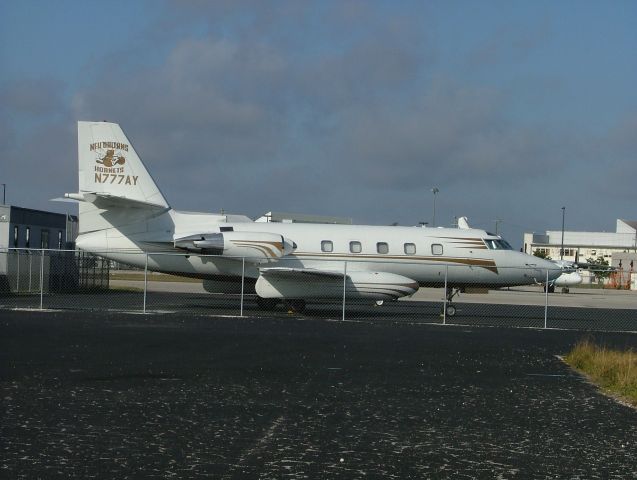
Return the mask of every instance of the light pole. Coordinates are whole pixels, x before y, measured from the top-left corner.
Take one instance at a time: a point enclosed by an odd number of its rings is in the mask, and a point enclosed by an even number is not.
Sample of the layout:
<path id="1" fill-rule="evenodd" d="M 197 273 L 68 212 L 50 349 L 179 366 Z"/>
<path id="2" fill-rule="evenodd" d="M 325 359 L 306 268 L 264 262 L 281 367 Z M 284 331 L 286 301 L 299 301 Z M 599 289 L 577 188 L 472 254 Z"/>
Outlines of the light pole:
<path id="1" fill-rule="evenodd" d="M 3 189 L 3 205 L 6 205 L 6 183 L 2 183 Z"/>
<path id="2" fill-rule="evenodd" d="M 499 234 L 499 228 L 498 228 L 500 223 L 502 223 L 502 220 L 500 219 L 496 219 L 495 222 L 495 235 L 498 236 Z"/>
<path id="3" fill-rule="evenodd" d="M 564 206 L 560 209 L 562 209 L 562 224 L 561 239 L 560 260 L 563 260 L 564 248 L 564 238 L 565 218 L 565 208 Z"/>
<path id="4" fill-rule="evenodd" d="M 433 194 L 433 213 L 432 226 L 435 227 L 436 225 L 436 194 L 439 193 L 439 189 L 437 187 L 433 187 L 431 190 Z"/>

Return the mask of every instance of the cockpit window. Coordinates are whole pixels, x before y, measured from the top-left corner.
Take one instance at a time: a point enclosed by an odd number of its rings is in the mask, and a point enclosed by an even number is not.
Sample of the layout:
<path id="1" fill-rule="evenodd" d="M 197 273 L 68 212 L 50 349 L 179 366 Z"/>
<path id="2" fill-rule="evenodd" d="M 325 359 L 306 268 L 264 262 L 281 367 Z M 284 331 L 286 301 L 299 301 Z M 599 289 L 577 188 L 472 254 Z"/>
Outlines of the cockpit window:
<path id="1" fill-rule="evenodd" d="M 484 241 L 488 249 L 495 250 L 513 250 L 513 249 L 508 242 L 502 239 L 484 239 Z"/>

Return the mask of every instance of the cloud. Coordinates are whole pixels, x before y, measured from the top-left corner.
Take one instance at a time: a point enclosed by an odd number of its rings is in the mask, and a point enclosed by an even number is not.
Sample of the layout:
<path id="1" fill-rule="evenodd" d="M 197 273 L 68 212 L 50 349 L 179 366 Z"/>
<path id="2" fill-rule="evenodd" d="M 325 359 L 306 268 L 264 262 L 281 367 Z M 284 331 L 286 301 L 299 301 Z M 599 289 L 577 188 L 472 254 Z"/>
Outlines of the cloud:
<path id="1" fill-rule="evenodd" d="M 343 214 L 370 209 L 366 196 L 380 189 L 404 199 L 432 184 L 459 185 L 505 181 L 513 187 L 540 178 L 563 153 L 555 134 L 540 127 L 513 125 L 505 116 L 508 97 L 493 88 L 468 85 L 452 77 L 427 74 L 436 60 L 433 50 L 413 47 L 421 39 L 410 20 L 395 21 L 372 30 L 341 37 L 335 49 L 320 49 L 305 58 L 298 58 L 297 46 L 287 49 L 277 41 L 270 42 L 267 35 L 258 40 L 211 35 L 199 38 L 186 37 L 173 45 L 162 62 L 138 69 L 121 82 L 112 82 L 113 72 L 95 75 L 103 80 L 75 95 L 74 109 L 79 119 L 109 119 L 121 124 L 174 205 L 195 209 L 204 201 L 207 210 L 219 207 L 256 214 L 288 199 L 292 205 L 280 209 Z M 352 200 L 351 191 L 363 192 Z"/>
<path id="2" fill-rule="evenodd" d="M 423 87 L 423 93 L 409 104 L 383 104 L 380 108 L 363 104 L 341 116 L 337 146 L 338 156 L 348 159 L 351 174 L 369 185 L 399 191 L 423 188 L 423 182 L 427 185 L 504 181 L 516 185 L 544 175 L 549 165 L 554 164 L 562 152 L 558 140 L 552 133 L 537 127 L 522 127 L 510 124 L 503 113 L 506 101 L 497 92 L 489 89 L 465 87 L 443 78 Z"/>
<path id="3" fill-rule="evenodd" d="M 534 72 L 534 53 L 556 41 L 549 22 L 494 21 L 466 36 L 484 40 L 473 48 L 462 35 L 455 38 L 439 29 L 448 21 L 435 15 L 438 8 L 380 6 L 362 1 L 309 4 L 298 2 L 186 2 L 161 4 L 153 22 L 121 51 L 96 51 L 96 60 L 84 66 L 82 82 L 73 83 L 72 106 L 65 105 L 64 86 L 44 79 L 12 85 L 2 91 L 0 146 L 5 158 L 25 158 L 25 165 L 62 185 L 69 181 L 68 171 L 38 164 L 53 155 L 74 173 L 75 120 L 110 120 L 121 124 L 170 201 L 177 208 L 204 211 L 232 211 L 255 216 L 271 209 L 350 216 L 360 221 L 407 224 L 429 219 L 432 185 L 440 187 L 438 222 L 449 224 L 454 215 L 469 214 L 492 228 L 493 218 L 525 217 L 538 226 L 570 199 L 577 199 L 583 210 L 608 215 L 589 191 L 629 200 L 635 189 L 628 178 L 634 170 L 635 122 L 630 113 L 607 132 L 592 128 L 587 132 L 568 121 L 568 107 L 555 108 L 568 92 L 568 79 Z M 26 171 L 11 167 L 10 173 L 30 185 Z M 49 145 L 60 135 L 60 149 L 52 154 Z M 32 124 L 24 129 L 13 120 L 27 117 Z M 521 61 L 533 76 L 519 75 Z M 37 181 L 38 188 L 46 192 L 46 183 Z"/>
<path id="4" fill-rule="evenodd" d="M 1 181 L 7 184 L 7 203 L 32 208 L 40 208 L 56 211 L 66 211 L 67 205 L 48 203 L 49 199 L 60 197 L 66 192 L 73 192 L 77 190 L 77 145 L 74 133 L 75 127 L 69 117 L 57 122 L 49 121 L 32 128 L 26 138 L 13 134 L 7 142 L 0 140 L 0 158 L 2 158 Z"/>
<path id="5" fill-rule="evenodd" d="M 475 48 L 471 49 L 467 56 L 467 64 L 476 67 L 491 67 L 497 64 L 522 62 L 528 59 L 529 55 L 541 46 L 546 45 L 553 34 L 551 23 L 549 17 L 543 17 L 539 22 L 524 25 L 518 24 L 514 25 L 510 24 L 502 25 L 491 32 L 483 42 L 477 44 Z"/>
<path id="6" fill-rule="evenodd" d="M 596 144 L 596 148 L 588 154 L 594 156 L 591 160 L 591 164 L 599 166 L 588 178 L 589 189 L 593 192 L 603 192 L 605 199 L 616 199 L 620 205 L 626 201 L 637 202 L 637 162 L 635 162 L 635 152 L 637 152 L 637 112 L 622 117 Z M 633 209 L 631 219 L 636 216 Z"/>
<path id="7" fill-rule="evenodd" d="M 63 94 L 63 84 L 59 81 L 43 77 L 38 79 L 23 79 L 19 81 L 9 81 L 0 86 L 0 109 L 8 111 L 12 114 L 38 115 L 54 113 L 64 109 Z"/>

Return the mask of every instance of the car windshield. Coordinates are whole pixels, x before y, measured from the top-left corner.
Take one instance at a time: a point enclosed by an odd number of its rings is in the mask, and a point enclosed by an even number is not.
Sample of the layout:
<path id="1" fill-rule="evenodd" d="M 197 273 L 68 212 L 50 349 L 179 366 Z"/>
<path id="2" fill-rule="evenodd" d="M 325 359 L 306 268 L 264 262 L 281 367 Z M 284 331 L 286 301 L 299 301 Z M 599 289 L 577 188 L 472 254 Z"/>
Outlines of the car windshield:
<path id="1" fill-rule="evenodd" d="M 505 240 L 501 239 L 484 239 L 484 241 L 487 247 L 492 250 L 512 250 L 512 247 Z"/>

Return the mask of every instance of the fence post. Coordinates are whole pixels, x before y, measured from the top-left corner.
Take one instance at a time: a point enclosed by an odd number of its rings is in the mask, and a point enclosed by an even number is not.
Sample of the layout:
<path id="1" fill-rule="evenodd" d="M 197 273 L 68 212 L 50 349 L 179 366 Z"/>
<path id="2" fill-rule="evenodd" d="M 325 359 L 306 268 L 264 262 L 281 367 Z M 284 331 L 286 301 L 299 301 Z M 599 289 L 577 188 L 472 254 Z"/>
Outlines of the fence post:
<path id="1" fill-rule="evenodd" d="M 143 305 L 143 313 L 146 313 L 147 292 L 148 274 L 148 254 L 146 251 L 145 257 L 145 261 L 144 280 L 144 286 Z"/>
<path id="2" fill-rule="evenodd" d="M 43 308 L 43 291 L 44 269 L 44 249 L 41 249 L 41 253 L 40 272 L 40 310 L 44 309 Z"/>
<path id="3" fill-rule="evenodd" d="M 548 328 L 547 327 L 547 318 L 548 308 L 549 286 L 549 271 L 547 268 L 546 273 L 545 294 L 545 301 L 544 322 L 544 329 Z"/>
<path id="4" fill-rule="evenodd" d="M 346 295 L 346 291 L 347 269 L 347 261 L 344 262 L 343 284 L 343 288 L 342 309 L 342 321 L 345 321 L 345 313 Z"/>
<path id="5" fill-rule="evenodd" d="M 245 269 L 245 257 L 242 257 L 242 267 L 241 288 L 241 293 L 240 312 L 240 316 L 243 317 L 244 297 L 244 289 Z"/>
<path id="6" fill-rule="evenodd" d="M 16 292 L 19 293 L 20 291 L 20 267 L 21 259 L 20 250 L 15 250 L 14 253 L 16 254 L 17 262 L 17 271 L 16 288 Z"/>
<path id="7" fill-rule="evenodd" d="M 443 314 L 443 325 L 446 325 L 446 316 L 447 298 L 448 278 L 448 269 L 449 265 L 447 263 L 445 270 L 445 274 L 444 293 Z"/>

